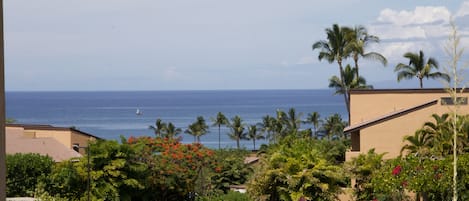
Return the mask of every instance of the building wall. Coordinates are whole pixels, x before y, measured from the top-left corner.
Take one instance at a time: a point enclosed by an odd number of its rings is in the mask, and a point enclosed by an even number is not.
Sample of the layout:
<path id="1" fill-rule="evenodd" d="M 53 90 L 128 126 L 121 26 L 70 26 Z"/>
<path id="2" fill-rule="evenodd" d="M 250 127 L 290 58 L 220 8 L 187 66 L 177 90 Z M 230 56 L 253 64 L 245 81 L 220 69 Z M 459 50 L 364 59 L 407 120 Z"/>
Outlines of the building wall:
<path id="1" fill-rule="evenodd" d="M 439 92 L 431 92 L 428 90 L 396 90 L 394 91 L 390 91 L 386 93 L 386 91 L 373 93 L 356 93 L 352 92 L 350 96 L 351 111 L 350 120 L 351 125 L 357 124 L 368 120 L 377 118 L 384 115 L 400 110 L 408 108 L 437 99 L 439 107 L 435 108 L 435 113 L 443 113 L 448 111 L 448 106 L 444 105 L 441 105 L 440 101 L 441 97 L 449 97 L 449 94 L 440 89 Z M 460 108 L 467 113 L 469 110 L 469 105 L 465 105 Z M 462 96 L 468 97 L 469 93 L 466 93 Z"/>
<path id="2" fill-rule="evenodd" d="M 55 139 L 66 146 L 67 147 L 72 148 L 71 139 L 71 135 L 70 131 L 62 130 L 47 130 L 29 129 L 25 129 L 25 135 L 37 138 L 45 138 L 50 137 Z"/>
<path id="3" fill-rule="evenodd" d="M 365 153 L 374 148 L 377 153 L 387 153 L 383 158 L 393 158 L 399 155 L 401 149 L 405 144 L 403 137 L 410 135 L 414 135 L 415 131 L 422 127 L 425 122 L 429 121 L 433 121 L 432 114 L 436 114 L 440 115 L 444 113 L 448 113 L 455 106 L 441 105 L 441 97 L 450 97 L 449 94 L 440 89 L 438 93 L 434 91 L 406 90 L 372 93 L 361 93 L 355 94 L 352 92 L 350 97 L 351 103 L 351 110 L 350 121 L 352 126 L 361 123 L 375 119 L 397 111 L 414 107 L 433 100 L 438 100 L 437 104 L 432 105 L 380 123 L 363 128 L 359 132 L 359 134 L 352 134 L 352 142 L 357 140 L 356 137 L 360 137 L 359 150 L 352 150 L 346 154 L 346 160 L 356 156 L 360 153 Z M 469 113 L 469 105 L 461 105 L 460 112 L 465 114 Z M 464 93 L 461 97 L 468 97 L 469 93 Z"/>
<path id="4" fill-rule="evenodd" d="M 37 138 L 53 138 L 55 139 L 69 148 L 72 149 L 75 144 L 81 147 L 85 147 L 88 146 L 88 142 L 91 140 L 96 140 L 94 137 L 86 135 L 76 131 L 67 129 L 62 130 L 46 129 L 27 129 L 25 131 L 24 130 L 25 136 Z M 79 149 L 80 154 L 84 154 L 86 153 L 84 149 Z"/>

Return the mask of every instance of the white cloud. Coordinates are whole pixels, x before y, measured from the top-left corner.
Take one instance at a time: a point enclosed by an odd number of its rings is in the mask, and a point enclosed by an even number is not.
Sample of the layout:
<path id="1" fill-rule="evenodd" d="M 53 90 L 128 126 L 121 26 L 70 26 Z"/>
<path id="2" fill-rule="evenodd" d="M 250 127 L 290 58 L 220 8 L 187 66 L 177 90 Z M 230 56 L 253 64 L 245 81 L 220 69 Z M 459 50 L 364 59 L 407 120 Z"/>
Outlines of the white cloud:
<path id="1" fill-rule="evenodd" d="M 378 18 L 378 22 L 395 24 L 396 25 L 402 25 L 425 24 L 445 22 L 449 20 L 451 15 L 449 11 L 446 7 L 434 7 L 428 6 L 426 7 L 417 7 L 412 11 L 402 10 L 404 11 L 397 11 L 390 9 L 386 9 L 382 10 Z"/>
<path id="2" fill-rule="evenodd" d="M 431 56 L 432 52 L 436 49 L 434 45 L 432 43 L 425 41 L 417 41 L 413 42 L 395 42 L 383 43 L 382 45 L 376 46 L 375 51 L 380 53 L 387 58 L 390 63 L 397 63 L 402 62 L 403 58 L 403 55 L 407 52 L 417 52 L 420 50 L 424 50 L 424 52 L 428 55 L 426 56 Z"/>
<path id="3" fill-rule="evenodd" d="M 458 11 L 456 12 L 455 17 L 460 17 L 464 16 L 469 15 L 469 1 L 467 1 L 463 2 L 463 3 Z"/>
<path id="4" fill-rule="evenodd" d="M 369 32 L 380 37 L 383 41 L 381 44 L 373 46 L 377 52 L 381 53 L 388 59 L 390 63 L 397 63 L 403 61 L 403 54 L 407 52 L 416 52 L 423 49 L 427 56 L 436 57 L 443 55 L 443 49 L 441 45 L 447 38 L 450 33 L 449 22 L 452 13 L 445 7 L 440 6 L 436 7 L 428 6 L 424 7 L 417 7 L 413 10 L 393 10 L 388 8 L 381 11 L 374 24 L 369 27 Z M 463 3 L 457 12 L 456 19 L 462 20 L 461 16 L 469 15 L 469 1 Z"/>

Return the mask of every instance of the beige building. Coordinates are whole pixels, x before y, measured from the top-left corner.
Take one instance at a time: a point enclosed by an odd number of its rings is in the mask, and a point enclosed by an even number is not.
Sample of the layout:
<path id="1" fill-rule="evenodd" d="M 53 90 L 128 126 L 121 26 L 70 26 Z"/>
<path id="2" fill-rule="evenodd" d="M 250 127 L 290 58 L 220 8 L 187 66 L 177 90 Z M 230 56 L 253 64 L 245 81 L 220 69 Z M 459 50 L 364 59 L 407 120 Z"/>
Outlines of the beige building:
<path id="1" fill-rule="evenodd" d="M 100 138 L 73 128 L 57 127 L 46 125 L 36 125 L 14 124 L 6 124 L 6 154 L 23 153 L 37 153 L 43 155 L 47 155 L 53 158 L 57 162 L 76 157 L 81 157 L 82 154 L 85 154 L 85 150 L 79 149 L 80 154 L 74 150 L 74 146 L 85 147 L 87 146 L 89 141 L 95 140 Z"/>
<path id="2" fill-rule="evenodd" d="M 387 153 L 383 158 L 393 158 L 399 155 L 401 149 L 404 144 L 403 138 L 408 135 L 412 135 L 428 121 L 433 121 L 431 114 L 441 114 L 450 112 L 450 110 L 455 108 L 450 95 L 443 89 L 377 89 L 373 90 L 352 90 L 350 93 L 350 125 L 343 130 L 351 135 L 352 146 L 350 151 L 346 152 L 346 162 L 361 153 L 365 153 L 374 148 L 377 153 Z M 461 99 L 460 112 L 465 114 L 469 113 L 469 107 L 467 99 L 469 92 L 467 91 L 457 96 Z"/>

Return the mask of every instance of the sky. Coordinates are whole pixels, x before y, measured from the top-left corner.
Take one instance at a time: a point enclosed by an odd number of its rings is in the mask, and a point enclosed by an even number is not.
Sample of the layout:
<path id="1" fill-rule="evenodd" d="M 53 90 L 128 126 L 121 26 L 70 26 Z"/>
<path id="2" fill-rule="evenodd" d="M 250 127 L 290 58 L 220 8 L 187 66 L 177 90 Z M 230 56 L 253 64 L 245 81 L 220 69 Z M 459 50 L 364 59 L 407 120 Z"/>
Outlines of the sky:
<path id="1" fill-rule="evenodd" d="M 423 50 L 425 55 L 436 58 L 442 67 L 447 66 L 448 57 L 443 49 L 451 30 L 449 23 L 453 18 L 461 38 L 460 47 L 469 47 L 469 1 L 450 1 L 430 0 L 422 1 L 330 0 L 326 1 L 306 0 L 286 1 L 282 0 L 113 0 L 4 0 L 5 62 L 6 91 L 90 91 L 113 90 L 220 90 L 243 89 L 327 89 L 329 77 L 338 74 L 338 65 L 318 60 L 318 50 L 312 51 L 312 43 L 326 39 L 325 29 L 336 23 L 342 26 L 364 25 L 370 34 L 377 36 L 381 39 L 380 43 L 368 47 L 367 51 L 379 52 L 390 61 L 386 67 L 374 61 L 360 60 L 360 74 L 376 88 L 418 88 L 418 80 L 397 83 L 394 68 L 397 64 L 409 62 L 402 55 L 407 52 Z M 439 82 L 429 82 L 425 80 L 424 86 L 441 87 Z M 469 59 L 467 51 L 462 60 Z M 353 63 L 350 59 L 344 64 Z"/>

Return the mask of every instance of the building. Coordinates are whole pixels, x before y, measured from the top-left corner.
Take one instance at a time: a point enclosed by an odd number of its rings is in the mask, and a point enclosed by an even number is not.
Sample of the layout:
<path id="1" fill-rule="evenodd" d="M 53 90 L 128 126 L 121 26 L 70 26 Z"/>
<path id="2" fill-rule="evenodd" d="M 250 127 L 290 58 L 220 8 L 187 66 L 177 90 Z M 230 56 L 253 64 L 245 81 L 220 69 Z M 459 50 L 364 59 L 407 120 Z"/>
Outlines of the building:
<path id="1" fill-rule="evenodd" d="M 378 153 L 385 153 L 384 158 L 393 158 L 400 155 L 400 150 L 406 144 L 403 140 L 405 136 L 414 135 L 415 131 L 421 128 L 425 122 L 433 121 L 431 114 L 439 114 L 448 113 L 455 108 L 452 99 L 447 91 L 443 89 L 376 89 L 374 90 L 354 90 L 350 91 L 350 125 L 344 129 L 344 133 L 350 133 L 351 137 L 351 150 L 346 153 L 346 162 L 362 153 L 367 153 L 369 149 L 374 149 Z M 460 104 L 459 111 L 465 114 L 469 113 L 469 107 L 467 99 L 469 92 L 466 90 L 465 92 L 458 94 Z"/>
<path id="2" fill-rule="evenodd" d="M 95 136 L 78 130 L 73 128 L 57 127 L 46 125 L 9 124 L 6 124 L 6 154 L 25 153 L 37 153 L 41 155 L 49 155 L 54 161 L 58 162 L 76 157 L 81 157 L 82 154 L 85 154 L 85 150 L 81 149 L 78 152 L 74 150 L 74 146 L 82 147 L 86 147 L 89 142 L 100 138 Z"/>

